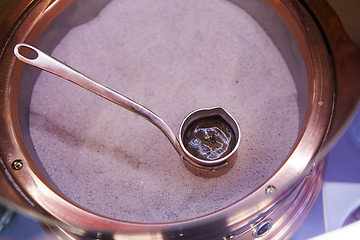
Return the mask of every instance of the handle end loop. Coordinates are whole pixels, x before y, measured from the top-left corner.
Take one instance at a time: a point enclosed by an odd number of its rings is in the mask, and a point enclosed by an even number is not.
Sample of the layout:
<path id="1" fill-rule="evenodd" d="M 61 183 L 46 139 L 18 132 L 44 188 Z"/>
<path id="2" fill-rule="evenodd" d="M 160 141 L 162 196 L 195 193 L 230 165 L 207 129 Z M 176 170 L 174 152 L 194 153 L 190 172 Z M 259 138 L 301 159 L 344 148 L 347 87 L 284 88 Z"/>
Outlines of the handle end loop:
<path id="1" fill-rule="evenodd" d="M 14 48 L 14 53 L 17 58 L 22 61 L 26 63 L 30 64 L 38 58 L 40 54 L 38 50 L 32 46 L 28 44 L 24 43 L 18 43 Z M 30 57 L 26 57 L 26 55 L 28 56 Z"/>

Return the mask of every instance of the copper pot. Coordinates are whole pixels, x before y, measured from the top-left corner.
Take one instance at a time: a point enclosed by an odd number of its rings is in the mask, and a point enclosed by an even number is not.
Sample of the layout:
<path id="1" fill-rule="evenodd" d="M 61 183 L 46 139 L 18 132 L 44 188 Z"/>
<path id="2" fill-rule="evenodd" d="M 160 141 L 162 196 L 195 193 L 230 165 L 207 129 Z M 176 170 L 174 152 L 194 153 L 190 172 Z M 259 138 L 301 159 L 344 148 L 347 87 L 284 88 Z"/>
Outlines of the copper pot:
<path id="1" fill-rule="evenodd" d="M 0 180 L 1 190 L 0 197 L 1 201 L 42 221 L 52 231 L 63 238 L 79 238 L 83 236 L 105 239 L 284 239 L 289 237 L 301 224 L 312 207 L 321 188 L 326 164 L 325 155 L 339 135 L 359 103 L 360 89 L 360 69 L 358 65 L 360 61 L 360 51 L 347 37 L 338 18 L 326 1 L 306 1 L 285 0 L 247 1 L 235 0 L 231 1 L 251 14 L 267 32 L 281 52 L 296 82 L 302 125 L 296 142 L 286 161 L 270 179 L 245 198 L 221 210 L 199 218 L 178 222 L 159 224 L 147 224 L 123 222 L 98 215 L 80 207 L 67 200 L 63 194 L 59 192 L 44 172 L 35 153 L 31 150 L 27 116 L 30 96 L 26 95 L 24 89 L 30 87 L 20 81 L 24 65 L 17 61 L 13 53 L 14 46 L 19 42 L 35 43 L 49 24 L 55 24 L 54 18 L 72 4 L 73 0 L 53 0 L 33 1 L 25 0 L 19 2 L 1 25 L 0 34 L 1 46 L 0 69 L 0 147 L 1 165 Z M 102 7 L 104 2 L 95 1 L 83 3 L 90 12 Z M 80 12 L 71 16 L 77 16 Z"/>

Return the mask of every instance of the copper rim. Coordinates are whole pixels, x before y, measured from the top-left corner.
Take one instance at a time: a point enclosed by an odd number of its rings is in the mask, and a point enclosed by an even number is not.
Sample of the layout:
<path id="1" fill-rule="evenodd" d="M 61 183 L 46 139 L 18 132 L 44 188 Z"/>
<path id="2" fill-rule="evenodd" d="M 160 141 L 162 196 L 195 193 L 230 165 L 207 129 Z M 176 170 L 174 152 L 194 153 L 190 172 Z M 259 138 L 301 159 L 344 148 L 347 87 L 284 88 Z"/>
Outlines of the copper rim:
<path id="1" fill-rule="evenodd" d="M 297 140 L 286 162 L 268 181 L 242 200 L 217 212 L 201 217 L 181 222 L 162 224 L 141 224 L 124 222 L 100 216 L 81 208 L 68 200 L 48 181 L 29 154 L 21 132 L 18 113 L 18 92 L 23 65 L 14 58 L 13 49 L 18 41 L 34 44 L 47 25 L 64 9 L 71 4 L 73 0 L 45 0 L 43 1 L 22 1 L 4 23 L 4 27 L 0 34 L 2 42 L 0 65 L 0 109 L 1 113 L 0 124 L 0 149 L 2 174 L 0 174 L 0 185 L 5 191 L 0 194 L 2 200 L 39 218 L 75 234 L 97 237 L 128 239 L 210 239 L 215 238 L 230 239 L 238 237 L 242 239 L 252 239 L 259 227 L 270 226 L 268 232 L 264 227 L 265 234 L 261 234 L 262 239 L 283 239 L 297 229 L 311 207 L 321 187 L 325 161 L 319 153 L 326 139 L 334 112 L 335 94 L 335 87 L 342 89 L 339 79 L 347 77 L 341 74 L 333 75 L 339 71 L 335 56 L 339 59 L 345 58 L 344 54 L 335 51 L 328 29 L 320 27 L 323 22 L 316 19 L 316 15 L 327 2 L 313 4 L 307 1 L 283 0 L 265 1 L 286 23 L 298 43 L 305 62 L 308 79 L 307 104 L 302 127 Z M 345 36 L 341 26 L 335 26 L 340 28 L 330 34 Z M 17 169 L 12 166 L 15 160 L 21 161 L 21 166 Z M 349 69 L 354 71 L 356 76 L 360 75 L 351 62 Z M 334 18 L 334 13 L 330 12 L 322 18 Z M 357 84 L 351 93 L 359 93 L 359 88 Z M 357 96 L 353 106 L 360 102 Z M 331 136 L 339 129 L 331 130 Z M 240 5 L 242 1 L 231 1 Z M 353 46 L 349 41 L 347 46 Z M 271 224 L 266 224 L 271 218 Z"/>

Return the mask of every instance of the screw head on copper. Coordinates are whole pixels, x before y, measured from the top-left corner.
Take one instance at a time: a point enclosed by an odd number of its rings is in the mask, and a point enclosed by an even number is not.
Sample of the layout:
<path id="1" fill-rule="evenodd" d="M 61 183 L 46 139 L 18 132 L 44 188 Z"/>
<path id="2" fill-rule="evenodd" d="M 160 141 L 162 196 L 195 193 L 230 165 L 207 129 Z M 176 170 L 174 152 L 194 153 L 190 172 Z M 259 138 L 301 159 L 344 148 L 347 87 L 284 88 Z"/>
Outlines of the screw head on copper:
<path id="1" fill-rule="evenodd" d="M 19 159 L 18 159 L 14 161 L 13 160 L 12 167 L 14 170 L 20 170 L 23 166 L 23 161 Z"/>
<path id="2" fill-rule="evenodd" d="M 265 193 L 269 195 L 274 193 L 276 191 L 276 187 L 272 185 L 270 185 L 266 187 L 265 192 Z"/>

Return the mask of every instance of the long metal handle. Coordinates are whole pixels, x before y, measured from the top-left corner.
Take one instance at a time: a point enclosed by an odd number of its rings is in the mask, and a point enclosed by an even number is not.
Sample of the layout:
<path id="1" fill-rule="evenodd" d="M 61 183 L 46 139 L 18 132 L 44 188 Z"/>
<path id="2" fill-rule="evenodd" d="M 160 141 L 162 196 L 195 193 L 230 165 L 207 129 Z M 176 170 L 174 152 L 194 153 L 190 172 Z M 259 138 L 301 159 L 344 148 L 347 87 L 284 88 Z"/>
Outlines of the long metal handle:
<path id="1" fill-rule="evenodd" d="M 61 77 L 86 89 L 114 103 L 139 115 L 153 124 L 161 130 L 166 136 L 180 155 L 182 152 L 178 140 L 167 124 L 157 115 L 150 110 L 135 101 L 116 91 L 96 81 L 56 59 L 48 55 L 31 45 L 23 43 L 18 43 L 14 49 L 14 53 L 18 59 L 26 63 Z M 20 48 L 27 48 L 38 55 L 34 58 L 28 58 L 20 53 Z"/>

